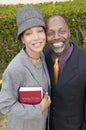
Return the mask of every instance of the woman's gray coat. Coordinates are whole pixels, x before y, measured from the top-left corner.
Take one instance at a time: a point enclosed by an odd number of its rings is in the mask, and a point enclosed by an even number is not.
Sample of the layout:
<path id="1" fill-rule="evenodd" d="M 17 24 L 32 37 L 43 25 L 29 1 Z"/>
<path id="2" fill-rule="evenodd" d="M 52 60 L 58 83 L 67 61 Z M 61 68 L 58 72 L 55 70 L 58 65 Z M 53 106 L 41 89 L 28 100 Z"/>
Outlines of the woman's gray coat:
<path id="1" fill-rule="evenodd" d="M 48 110 L 47 110 L 43 113 L 42 113 L 40 108 L 40 104 L 36 105 L 29 105 L 21 104 L 18 100 L 18 93 L 19 87 L 24 86 L 42 86 L 40 81 L 39 76 L 36 72 L 30 60 L 24 50 L 22 49 L 18 55 L 14 58 L 8 66 L 3 75 L 3 80 L 2 89 L 0 95 L 0 112 L 1 112 L 8 115 L 8 130 L 45 130 L 45 127 Z M 42 62 L 46 75 L 48 83 L 47 87 L 46 85 L 45 88 L 47 90 L 48 90 L 48 86 L 50 86 L 50 83 L 48 74 L 47 70 L 43 53 L 41 55 Z"/>

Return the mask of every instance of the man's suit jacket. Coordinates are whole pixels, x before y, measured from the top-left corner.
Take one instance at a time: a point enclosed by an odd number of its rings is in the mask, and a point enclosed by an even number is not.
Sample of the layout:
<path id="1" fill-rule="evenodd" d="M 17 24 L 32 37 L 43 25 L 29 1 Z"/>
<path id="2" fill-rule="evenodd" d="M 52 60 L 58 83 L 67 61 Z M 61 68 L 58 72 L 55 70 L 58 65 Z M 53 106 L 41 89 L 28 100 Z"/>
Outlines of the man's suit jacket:
<path id="1" fill-rule="evenodd" d="M 70 57 L 67 61 L 65 65 L 61 74 L 60 74 L 58 83 L 56 85 L 54 84 L 53 67 L 53 63 L 51 57 L 51 49 L 49 49 L 45 52 L 46 60 L 50 76 L 51 80 L 51 87 L 52 85 L 51 94 L 51 98 L 52 102 L 50 110 L 50 130 L 86 130 L 86 52 L 81 50 L 75 46 L 74 45 L 74 49 Z"/>

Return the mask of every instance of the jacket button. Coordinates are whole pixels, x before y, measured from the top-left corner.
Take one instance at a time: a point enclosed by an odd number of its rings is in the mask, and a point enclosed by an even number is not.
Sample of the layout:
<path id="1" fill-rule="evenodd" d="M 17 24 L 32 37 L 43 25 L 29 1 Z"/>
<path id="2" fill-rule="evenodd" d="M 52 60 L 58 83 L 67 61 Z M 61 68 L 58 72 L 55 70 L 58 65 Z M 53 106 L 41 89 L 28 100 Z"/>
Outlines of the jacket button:
<path id="1" fill-rule="evenodd" d="M 54 97 L 53 95 L 53 99 L 56 99 L 55 95 Z"/>
<path id="2" fill-rule="evenodd" d="M 54 112 L 56 110 L 54 106 L 53 109 Z"/>

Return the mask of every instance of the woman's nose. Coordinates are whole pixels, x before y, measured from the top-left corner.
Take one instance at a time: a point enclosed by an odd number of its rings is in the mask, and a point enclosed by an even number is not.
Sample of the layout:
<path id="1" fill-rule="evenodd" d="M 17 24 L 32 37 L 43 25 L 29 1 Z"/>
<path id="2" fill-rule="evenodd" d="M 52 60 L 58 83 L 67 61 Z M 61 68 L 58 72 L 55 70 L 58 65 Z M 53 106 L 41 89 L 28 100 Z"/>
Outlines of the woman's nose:
<path id="1" fill-rule="evenodd" d="M 39 39 L 39 35 L 36 33 L 35 32 L 33 36 L 34 40 L 38 40 Z"/>

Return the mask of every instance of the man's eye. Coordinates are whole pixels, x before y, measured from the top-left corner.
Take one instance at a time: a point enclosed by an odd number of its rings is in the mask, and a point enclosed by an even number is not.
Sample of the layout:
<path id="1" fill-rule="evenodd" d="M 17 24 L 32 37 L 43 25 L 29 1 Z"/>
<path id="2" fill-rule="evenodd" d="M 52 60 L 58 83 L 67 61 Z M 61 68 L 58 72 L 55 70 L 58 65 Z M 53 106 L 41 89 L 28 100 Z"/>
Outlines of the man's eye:
<path id="1" fill-rule="evenodd" d="M 59 34 L 63 34 L 67 31 L 63 30 L 59 32 L 61 33 Z"/>
<path id="2" fill-rule="evenodd" d="M 54 34 L 53 32 L 48 32 L 47 35 L 50 36 Z"/>

